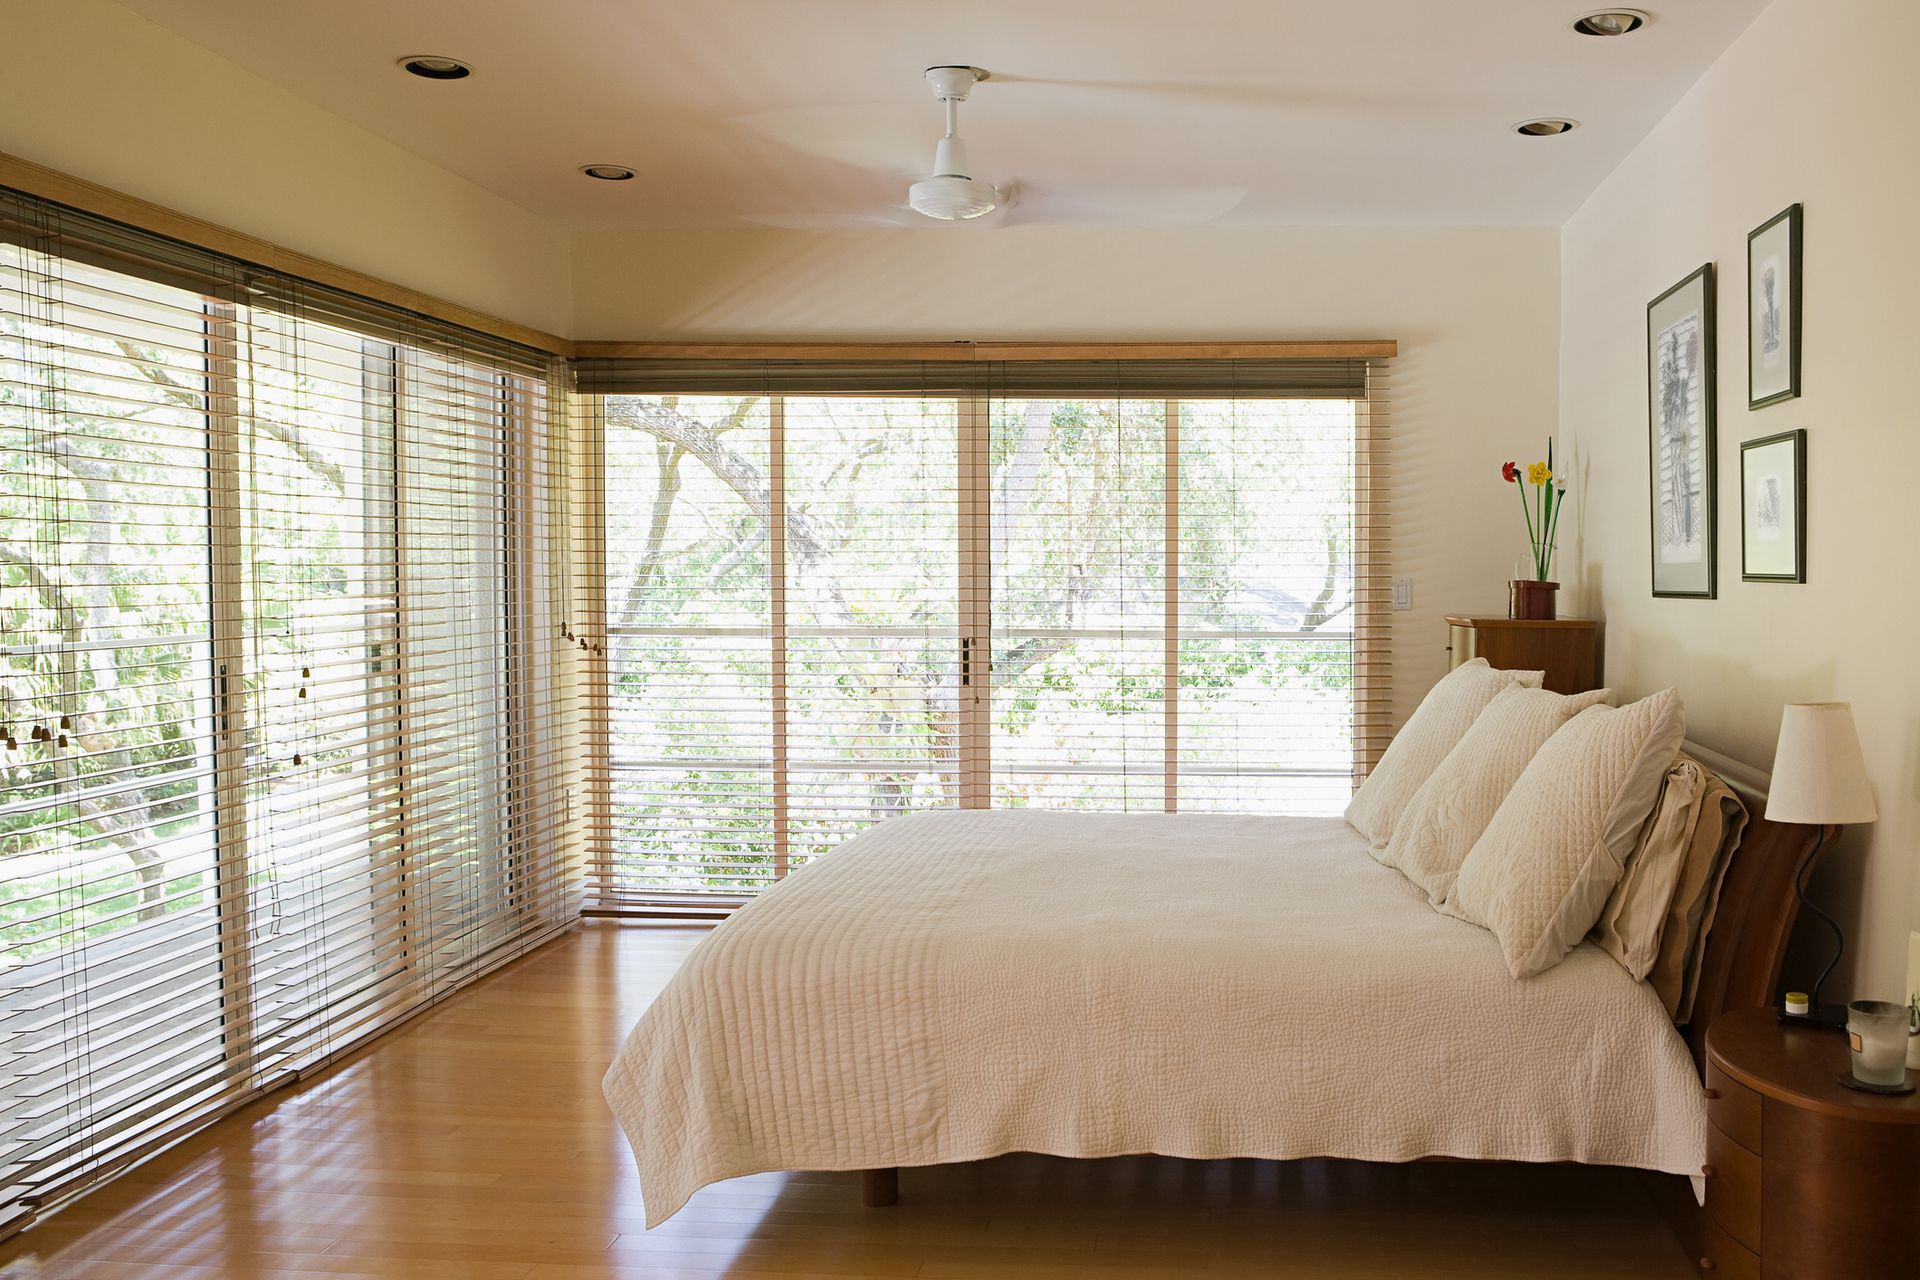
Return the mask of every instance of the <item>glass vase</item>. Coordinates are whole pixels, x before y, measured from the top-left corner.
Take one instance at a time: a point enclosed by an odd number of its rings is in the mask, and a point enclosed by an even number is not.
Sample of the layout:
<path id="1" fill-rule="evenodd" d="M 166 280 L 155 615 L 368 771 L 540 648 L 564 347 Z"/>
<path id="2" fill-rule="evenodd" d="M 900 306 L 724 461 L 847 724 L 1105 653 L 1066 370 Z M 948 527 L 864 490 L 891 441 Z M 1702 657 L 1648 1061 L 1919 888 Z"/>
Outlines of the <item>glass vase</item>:
<path id="1" fill-rule="evenodd" d="M 1541 578 L 1539 574 L 1539 559 L 1531 545 L 1516 561 L 1513 578 L 1510 582 L 1510 617 L 1517 620 L 1551 621 L 1557 619 L 1557 598 L 1558 582 Z M 1551 571 L 1553 548 L 1548 546 L 1544 560 Z"/>

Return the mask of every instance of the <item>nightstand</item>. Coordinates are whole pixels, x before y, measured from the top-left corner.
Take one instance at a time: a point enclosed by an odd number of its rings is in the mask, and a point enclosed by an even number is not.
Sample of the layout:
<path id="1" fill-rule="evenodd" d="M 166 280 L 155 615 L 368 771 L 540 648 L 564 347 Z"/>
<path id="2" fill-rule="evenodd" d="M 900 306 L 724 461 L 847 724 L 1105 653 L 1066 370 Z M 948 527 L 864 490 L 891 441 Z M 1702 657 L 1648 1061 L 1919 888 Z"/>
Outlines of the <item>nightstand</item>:
<path id="1" fill-rule="evenodd" d="M 1849 1090 L 1835 1079 L 1850 1068 L 1846 1035 L 1832 1030 L 1781 1025 L 1770 1008 L 1727 1014 L 1712 1022 L 1707 1039 L 1706 1091 L 1709 1119 L 1702 1275 L 1724 1280 L 1875 1280 L 1920 1275 L 1920 1093 L 1888 1098 Z"/>
<path id="2" fill-rule="evenodd" d="M 1483 657 L 1493 668 L 1544 671 L 1544 688 L 1563 694 L 1585 693 L 1597 687 L 1598 645 L 1598 621 L 1591 619 L 1519 620 L 1505 618 L 1452 615 L 1445 617 L 1449 627 L 1450 668 Z"/>

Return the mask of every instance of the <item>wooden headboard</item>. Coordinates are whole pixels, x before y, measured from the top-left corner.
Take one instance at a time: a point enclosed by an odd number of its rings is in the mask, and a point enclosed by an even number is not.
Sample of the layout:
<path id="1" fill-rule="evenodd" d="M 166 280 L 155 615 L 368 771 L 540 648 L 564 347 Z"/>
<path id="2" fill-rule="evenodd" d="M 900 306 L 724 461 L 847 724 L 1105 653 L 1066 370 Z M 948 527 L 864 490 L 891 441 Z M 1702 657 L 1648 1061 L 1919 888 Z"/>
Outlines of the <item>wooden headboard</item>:
<path id="1" fill-rule="evenodd" d="M 1799 907 L 1793 881 L 1801 860 L 1823 831 L 1813 826 L 1769 822 L 1764 816 L 1768 775 L 1689 742 L 1684 749 L 1722 777 L 1746 805 L 1751 819 L 1726 875 L 1715 918 L 1706 941 L 1701 978 L 1691 1021 L 1682 1031 L 1697 1063 L 1704 1062 L 1706 1030 L 1720 1013 L 1770 1005 L 1778 998 L 1782 962 Z M 1829 827 L 1824 834 L 1830 840 L 1835 830 Z"/>

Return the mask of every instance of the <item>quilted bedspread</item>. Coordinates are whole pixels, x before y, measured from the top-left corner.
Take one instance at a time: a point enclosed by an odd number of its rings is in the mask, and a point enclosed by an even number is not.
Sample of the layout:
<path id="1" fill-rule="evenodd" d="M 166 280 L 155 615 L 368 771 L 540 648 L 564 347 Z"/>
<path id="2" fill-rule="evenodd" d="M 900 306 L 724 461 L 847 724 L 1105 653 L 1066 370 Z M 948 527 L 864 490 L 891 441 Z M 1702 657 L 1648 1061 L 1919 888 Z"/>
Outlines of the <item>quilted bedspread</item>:
<path id="1" fill-rule="evenodd" d="M 638 1022 L 604 1078 L 605 1093 L 636 1154 L 649 1227 L 669 1218 L 704 1184 L 760 1171 L 926 1165 L 1025 1151 L 1086 1158 L 1146 1152 L 1185 1157 L 1412 1159 L 1424 1156 L 1603 1163 L 1697 1175 L 1706 1155 L 1702 1082 L 1657 996 L 1588 942 L 1541 976 L 1512 980 L 1490 932 L 1431 910 L 1420 888 L 1365 855 L 1363 839 L 1340 820 L 1202 815 L 1114 815 L 1008 810 L 935 812 L 884 822 L 795 874 L 704 939 Z"/>

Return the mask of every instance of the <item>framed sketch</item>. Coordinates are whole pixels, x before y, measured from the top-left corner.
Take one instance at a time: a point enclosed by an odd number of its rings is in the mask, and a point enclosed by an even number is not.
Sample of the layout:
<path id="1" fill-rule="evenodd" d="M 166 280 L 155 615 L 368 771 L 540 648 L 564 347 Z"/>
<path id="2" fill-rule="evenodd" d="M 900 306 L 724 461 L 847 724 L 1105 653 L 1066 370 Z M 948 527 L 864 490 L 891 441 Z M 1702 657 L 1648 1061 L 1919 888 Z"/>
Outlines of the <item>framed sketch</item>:
<path id="1" fill-rule="evenodd" d="M 1794 430 L 1741 444 L 1742 522 L 1742 576 L 1745 581 L 1803 583 L 1805 578 L 1806 431 Z"/>
<path id="2" fill-rule="evenodd" d="M 1657 597 L 1714 598 L 1716 594 L 1717 541 L 1715 511 L 1715 270 L 1709 262 L 1652 301 L 1647 308 L 1652 594 Z"/>
<path id="3" fill-rule="evenodd" d="M 1749 408 L 1758 408 L 1800 396 L 1802 206 L 1796 203 L 1755 229 L 1748 237 Z"/>

